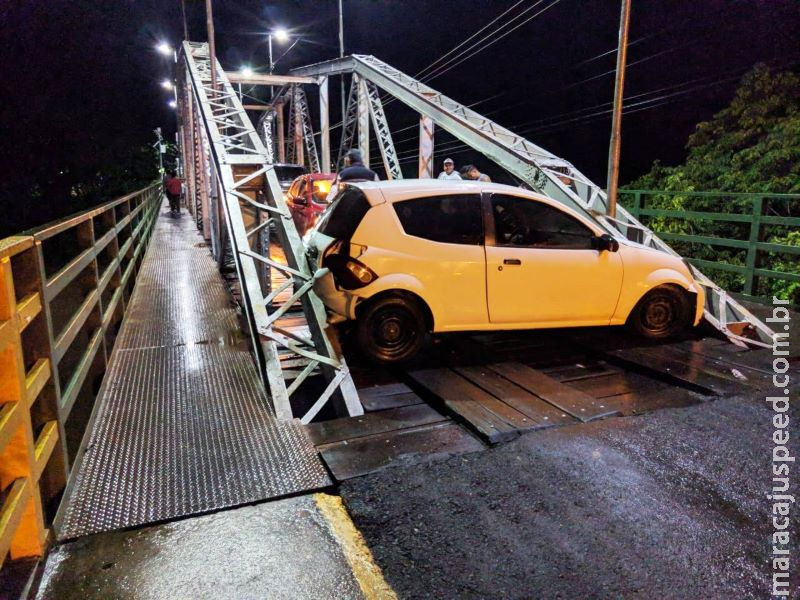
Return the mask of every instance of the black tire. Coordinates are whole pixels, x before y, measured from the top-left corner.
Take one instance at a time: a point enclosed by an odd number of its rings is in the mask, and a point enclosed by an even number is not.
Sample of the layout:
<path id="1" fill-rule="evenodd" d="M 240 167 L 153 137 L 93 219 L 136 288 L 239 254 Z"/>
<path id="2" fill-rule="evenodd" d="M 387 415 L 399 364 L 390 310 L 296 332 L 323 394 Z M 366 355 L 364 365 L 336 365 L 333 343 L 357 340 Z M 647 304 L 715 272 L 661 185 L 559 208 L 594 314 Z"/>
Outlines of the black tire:
<path id="1" fill-rule="evenodd" d="M 659 340 L 671 339 L 678 336 L 686 330 L 689 320 L 690 305 L 685 293 L 673 287 L 659 287 L 646 294 L 636 306 L 629 317 L 628 322 L 629 327 L 638 335 L 648 339 Z"/>
<path id="2" fill-rule="evenodd" d="M 357 338 L 361 351 L 370 359 L 376 362 L 386 364 L 404 362 L 414 357 L 424 347 L 427 337 L 427 331 L 425 315 L 418 302 L 401 296 L 392 296 L 379 299 L 367 305 L 357 319 Z"/>

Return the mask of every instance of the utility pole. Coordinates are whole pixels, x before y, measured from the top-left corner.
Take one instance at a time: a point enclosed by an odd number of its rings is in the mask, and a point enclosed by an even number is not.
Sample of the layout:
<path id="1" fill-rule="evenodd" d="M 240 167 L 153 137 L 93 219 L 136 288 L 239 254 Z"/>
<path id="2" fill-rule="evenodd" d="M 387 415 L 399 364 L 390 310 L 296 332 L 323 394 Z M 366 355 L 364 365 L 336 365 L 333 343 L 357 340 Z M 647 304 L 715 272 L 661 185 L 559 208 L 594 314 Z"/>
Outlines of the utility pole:
<path id="1" fill-rule="evenodd" d="M 159 176 L 163 179 L 165 171 L 164 172 L 163 161 L 164 147 L 161 129 L 161 127 L 157 127 L 154 131 L 156 135 L 157 139 L 156 143 L 153 145 L 157 150 L 159 161 Z"/>
<path id="2" fill-rule="evenodd" d="M 216 91 L 216 63 L 215 44 L 213 18 L 212 7 L 212 0 L 206 0 L 207 31 L 210 57 L 211 73 L 211 82 L 212 90 Z"/>
<path id="3" fill-rule="evenodd" d="M 343 0 L 338 0 L 339 20 L 339 36 L 340 58 L 344 58 L 344 45 L 343 22 Z M 345 104 L 345 87 L 344 74 L 341 77 L 341 94 L 342 118 L 344 119 L 347 110 Z"/>
<path id="4" fill-rule="evenodd" d="M 186 15 L 185 0 L 181 0 L 182 20 L 183 24 L 184 36 L 184 40 L 188 41 L 189 37 L 188 36 L 188 27 Z"/>
<path id="5" fill-rule="evenodd" d="M 617 197 L 621 141 L 621 122 L 624 90 L 624 83 L 629 23 L 631 0 L 622 0 L 616 70 L 615 91 L 613 106 L 612 128 L 610 141 L 607 180 L 607 195 L 608 203 L 607 214 L 612 218 L 616 218 Z"/>
<path id="6" fill-rule="evenodd" d="M 272 39 L 272 35 L 270 32 L 268 35 L 269 63 L 269 74 L 272 75 L 274 70 L 273 56 Z"/>

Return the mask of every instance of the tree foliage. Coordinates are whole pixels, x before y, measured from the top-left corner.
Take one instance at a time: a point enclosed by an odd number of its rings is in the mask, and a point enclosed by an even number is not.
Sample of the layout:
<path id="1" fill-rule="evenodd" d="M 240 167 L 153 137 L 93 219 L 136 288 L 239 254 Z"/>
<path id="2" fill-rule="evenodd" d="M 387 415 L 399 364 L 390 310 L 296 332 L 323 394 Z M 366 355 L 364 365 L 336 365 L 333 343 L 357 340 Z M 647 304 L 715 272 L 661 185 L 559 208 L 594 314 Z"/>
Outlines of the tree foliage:
<path id="1" fill-rule="evenodd" d="M 687 160 L 679 166 L 665 166 L 656 161 L 650 172 L 630 183 L 626 188 L 681 192 L 720 191 L 718 195 L 699 197 L 679 194 L 648 196 L 647 208 L 750 214 L 753 209 L 753 199 L 726 196 L 725 192 L 800 193 L 800 78 L 792 72 L 775 72 L 759 63 L 742 80 L 730 104 L 707 121 L 699 124 L 687 142 Z M 646 223 L 656 231 L 748 240 L 751 224 L 668 217 L 653 217 Z M 738 265 L 744 265 L 745 251 L 714 245 L 675 243 L 675 249 L 689 257 Z M 800 284 L 783 280 L 762 279 L 753 294 L 800 300 Z M 764 253 L 760 268 L 791 273 L 800 273 L 799 255 L 786 253 Z M 800 232 L 788 227 L 772 225 L 762 227 L 762 241 L 800 247 Z M 763 210 L 766 215 L 800 217 L 800 201 L 765 197 Z M 743 276 L 720 270 L 711 274 L 719 284 L 732 291 L 741 291 L 744 281 Z"/>

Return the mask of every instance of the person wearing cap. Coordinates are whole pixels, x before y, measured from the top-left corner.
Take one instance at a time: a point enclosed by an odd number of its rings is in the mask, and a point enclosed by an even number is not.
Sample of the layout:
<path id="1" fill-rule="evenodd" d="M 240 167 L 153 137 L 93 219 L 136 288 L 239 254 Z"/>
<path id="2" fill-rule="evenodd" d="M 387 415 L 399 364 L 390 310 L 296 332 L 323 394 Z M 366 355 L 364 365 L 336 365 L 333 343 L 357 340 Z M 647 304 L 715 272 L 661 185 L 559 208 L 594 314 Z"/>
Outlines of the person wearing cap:
<path id="1" fill-rule="evenodd" d="M 446 158 L 443 163 L 444 169 L 439 175 L 437 179 L 442 180 L 460 180 L 462 179 L 458 172 L 455 171 L 454 166 L 454 161 L 450 158 Z"/>
<path id="2" fill-rule="evenodd" d="M 360 149 L 354 148 L 347 152 L 344 160 L 345 166 L 338 175 L 337 182 L 356 181 L 378 181 L 379 177 L 376 173 L 363 164 L 363 155 Z"/>

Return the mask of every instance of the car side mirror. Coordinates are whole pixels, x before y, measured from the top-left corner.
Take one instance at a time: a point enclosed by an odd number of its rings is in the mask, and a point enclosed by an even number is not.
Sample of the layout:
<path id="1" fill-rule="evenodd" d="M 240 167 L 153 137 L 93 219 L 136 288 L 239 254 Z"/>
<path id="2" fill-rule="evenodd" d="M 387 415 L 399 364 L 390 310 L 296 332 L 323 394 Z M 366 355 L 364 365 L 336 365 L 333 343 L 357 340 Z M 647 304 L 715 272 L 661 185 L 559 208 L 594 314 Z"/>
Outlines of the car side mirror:
<path id="1" fill-rule="evenodd" d="M 592 238 L 592 247 L 600 252 L 604 251 L 615 252 L 619 251 L 619 243 L 614 237 L 607 233 Z"/>

